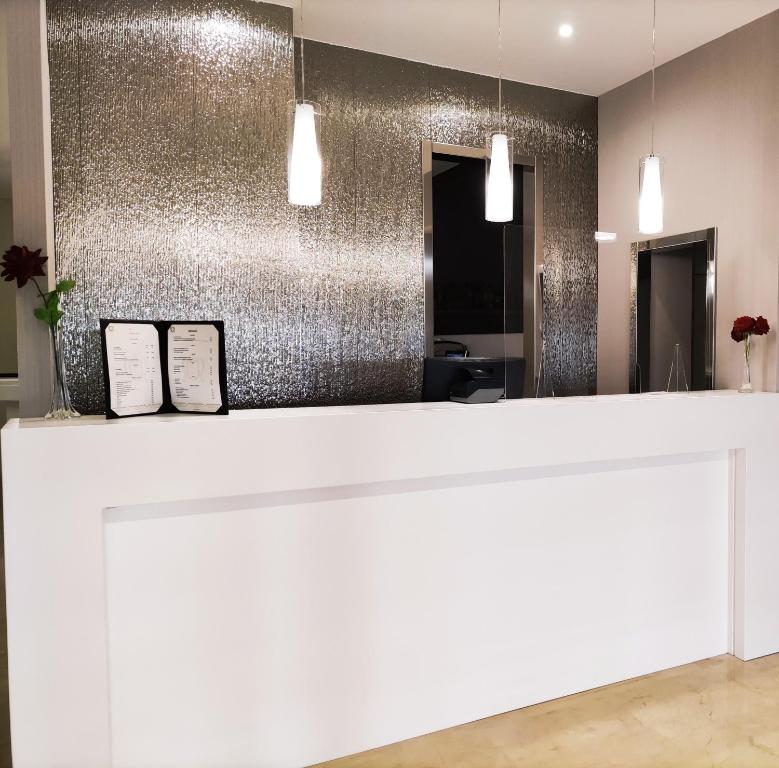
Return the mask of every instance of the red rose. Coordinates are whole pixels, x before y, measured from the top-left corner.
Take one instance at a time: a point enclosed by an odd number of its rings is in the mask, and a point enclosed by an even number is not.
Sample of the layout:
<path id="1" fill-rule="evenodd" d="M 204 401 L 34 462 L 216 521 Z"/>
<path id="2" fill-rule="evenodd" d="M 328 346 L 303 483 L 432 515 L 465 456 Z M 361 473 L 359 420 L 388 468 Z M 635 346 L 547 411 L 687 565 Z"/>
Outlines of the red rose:
<path id="1" fill-rule="evenodd" d="M 741 316 L 734 321 L 733 330 L 740 333 L 747 333 L 753 330 L 755 323 L 755 318 L 748 316 Z"/>
<path id="2" fill-rule="evenodd" d="M 762 316 L 758 316 L 755 322 L 754 328 L 752 332 L 756 335 L 764 335 L 768 333 L 770 329 L 770 327 L 766 319 Z"/>
<path id="3" fill-rule="evenodd" d="M 743 341 L 746 335 L 754 331 L 755 319 L 749 316 L 741 316 L 734 321 L 733 328 L 731 332 L 731 338 L 737 342 Z"/>
<path id="4" fill-rule="evenodd" d="M 47 261 L 47 257 L 41 257 L 41 249 L 32 252 L 25 246 L 14 245 L 6 251 L 0 264 L 1 269 L 0 276 L 9 282 L 15 280 L 20 289 L 32 278 L 45 275 L 42 265 Z"/>

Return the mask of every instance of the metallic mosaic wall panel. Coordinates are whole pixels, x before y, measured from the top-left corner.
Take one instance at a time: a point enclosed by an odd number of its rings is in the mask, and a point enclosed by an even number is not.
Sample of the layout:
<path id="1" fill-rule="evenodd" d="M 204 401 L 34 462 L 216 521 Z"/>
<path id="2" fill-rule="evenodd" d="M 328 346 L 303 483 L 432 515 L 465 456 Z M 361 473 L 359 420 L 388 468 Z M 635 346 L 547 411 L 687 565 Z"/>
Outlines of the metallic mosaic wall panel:
<path id="1" fill-rule="evenodd" d="M 325 204 L 319 209 L 295 209 L 286 204 L 286 105 L 293 93 L 293 49 L 290 9 L 242 0 L 48 0 L 57 270 L 78 280 L 65 323 L 69 374 L 77 407 L 88 413 L 103 411 L 98 325 L 99 317 L 225 319 L 231 406 L 419 400 L 424 339 L 424 298 L 420 139 L 479 145 L 495 111 L 495 80 L 323 44 L 307 43 L 307 96 L 324 104 Z M 505 93 L 519 152 L 544 156 L 548 366 L 561 393 L 595 389 L 597 260 L 592 236 L 597 220 L 597 100 L 536 87 L 508 84 Z"/>

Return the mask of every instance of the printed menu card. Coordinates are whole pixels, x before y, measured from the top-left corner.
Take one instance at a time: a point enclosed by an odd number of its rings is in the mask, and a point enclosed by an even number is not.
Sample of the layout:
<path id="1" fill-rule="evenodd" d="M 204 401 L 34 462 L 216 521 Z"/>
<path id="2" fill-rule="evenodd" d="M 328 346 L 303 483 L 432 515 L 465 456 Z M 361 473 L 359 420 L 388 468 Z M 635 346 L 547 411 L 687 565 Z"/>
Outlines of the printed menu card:
<path id="1" fill-rule="evenodd" d="M 222 321 L 155 321 L 100 320 L 107 418 L 116 418 L 157 413 L 173 413 L 177 412 L 223 414 L 228 412 L 226 385 L 224 329 Z"/>

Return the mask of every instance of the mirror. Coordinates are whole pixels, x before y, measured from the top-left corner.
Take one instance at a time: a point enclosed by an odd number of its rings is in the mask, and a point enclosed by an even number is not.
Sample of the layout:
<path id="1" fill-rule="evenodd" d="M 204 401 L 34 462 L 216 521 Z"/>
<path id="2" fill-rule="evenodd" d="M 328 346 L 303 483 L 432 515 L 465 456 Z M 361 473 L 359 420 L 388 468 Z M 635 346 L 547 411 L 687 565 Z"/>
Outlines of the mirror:
<path id="1" fill-rule="evenodd" d="M 541 252 L 535 229 L 541 174 L 535 158 L 514 157 L 514 220 L 504 224 L 485 221 L 485 149 L 424 142 L 422 151 L 424 185 L 426 350 L 424 400 L 445 400 L 452 380 L 465 370 L 465 375 L 491 374 L 503 380 L 503 395 L 511 399 L 534 394 L 536 355 L 540 324 L 536 312 L 539 291 L 536 279 L 537 253 Z"/>
<path id="2" fill-rule="evenodd" d="M 714 388 L 714 358 L 716 279 L 716 228 L 632 244 L 631 295 L 631 361 L 630 392 L 677 391 L 677 376 L 679 383 L 678 389 L 705 390 Z M 672 363 L 674 367 L 673 380 L 669 385 Z"/>

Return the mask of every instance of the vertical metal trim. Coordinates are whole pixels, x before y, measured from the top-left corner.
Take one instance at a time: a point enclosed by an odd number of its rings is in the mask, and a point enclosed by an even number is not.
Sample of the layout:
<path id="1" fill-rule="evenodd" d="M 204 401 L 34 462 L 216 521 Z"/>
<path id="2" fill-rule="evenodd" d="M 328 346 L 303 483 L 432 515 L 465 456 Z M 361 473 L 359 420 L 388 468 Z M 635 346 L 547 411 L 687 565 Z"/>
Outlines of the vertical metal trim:
<path id="1" fill-rule="evenodd" d="M 533 278 L 533 327 L 534 331 L 533 346 L 533 375 L 529 378 L 533 388 L 528 392 L 529 396 L 535 396 L 538 384 L 539 362 L 543 365 L 545 376 L 547 371 L 546 348 L 544 343 L 545 335 L 545 309 L 544 284 L 540 277 L 543 273 L 545 261 L 544 250 L 544 161 L 540 156 L 536 156 L 534 166 L 535 188 L 534 232 L 535 238 L 535 268 Z"/>
<path id="2" fill-rule="evenodd" d="M 630 289 L 630 323 L 629 346 L 629 393 L 639 393 L 642 389 L 642 381 L 638 373 L 637 350 L 637 287 L 638 253 L 649 248 L 649 241 L 639 241 L 631 244 Z"/>
<path id="3" fill-rule="evenodd" d="M 707 334 L 705 354 L 706 373 L 709 389 L 716 389 L 716 294 L 717 250 L 718 232 L 717 228 L 706 229 L 707 253 L 707 265 L 708 269 L 706 303 L 707 325 Z"/>
<path id="4" fill-rule="evenodd" d="M 433 141 L 423 140 L 421 146 L 422 157 L 423 193 L 424 262 L 424 310 L 425 332 L 425 357 L 434 357 L 434 301 L 433 248 L 432 171 Z"/>

